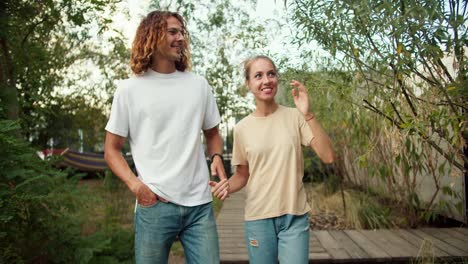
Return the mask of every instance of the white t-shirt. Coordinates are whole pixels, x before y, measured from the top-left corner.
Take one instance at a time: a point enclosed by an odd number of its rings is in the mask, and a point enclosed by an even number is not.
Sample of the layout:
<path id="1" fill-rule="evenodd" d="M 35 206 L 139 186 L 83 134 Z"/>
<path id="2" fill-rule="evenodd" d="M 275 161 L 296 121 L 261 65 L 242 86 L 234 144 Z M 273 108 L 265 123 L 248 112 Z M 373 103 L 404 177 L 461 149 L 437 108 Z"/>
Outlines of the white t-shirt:
<path id="1" fill-rule="evenodd" d="M 133 158 L 139 178 L 156 194 L 176 204 L 187 206 L 194 206 L 213 201 L 208 183 L 209 173 L 201 140 L 201 131 L 215 127 L 221 121 L 217 106 L 209 85 L 205 79 L 192 73 L 179 71 L 169 74 L 162 74 L 149 69 L 145 74 L 118 82 L 112 105 L 110 117 L 106 127 L 107 132 L 128 138 Z"/>

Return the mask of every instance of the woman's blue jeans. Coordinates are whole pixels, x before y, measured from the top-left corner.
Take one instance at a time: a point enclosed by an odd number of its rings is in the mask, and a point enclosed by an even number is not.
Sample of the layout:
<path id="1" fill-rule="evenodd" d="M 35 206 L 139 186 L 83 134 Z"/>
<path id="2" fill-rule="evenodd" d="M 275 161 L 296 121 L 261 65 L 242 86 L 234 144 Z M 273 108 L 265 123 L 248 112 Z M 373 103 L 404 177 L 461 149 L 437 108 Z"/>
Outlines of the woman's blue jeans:
<path id="1" fill-rule="evenodd" d="M 203 205 L 191 207 L 182 206 L 171 203 L 157 202 L 155 205 L 148 207 L 137 205 L 135 216 L 135 258 L 137 264 L 162 263 L 167 263 L 170 249 L 177 236 L 179 237 L 184 249 L 186 264 L 197 263 L 204 264 L 219 263 L 219 250 L 217 230 L 212 206 L 211 202 Z"/>
<path id="2" fill-rule="evenodd" d="M 293 263 L 297 264 L 304 263 L 308 263 L 310 230 L 309 213 L 297 216 L 289 214 L 277 217 L 265 219 L 250 221 L 245 222 L 246 239 L 250 263 L 257 264 L 271 264 L 282 263 Z"/>

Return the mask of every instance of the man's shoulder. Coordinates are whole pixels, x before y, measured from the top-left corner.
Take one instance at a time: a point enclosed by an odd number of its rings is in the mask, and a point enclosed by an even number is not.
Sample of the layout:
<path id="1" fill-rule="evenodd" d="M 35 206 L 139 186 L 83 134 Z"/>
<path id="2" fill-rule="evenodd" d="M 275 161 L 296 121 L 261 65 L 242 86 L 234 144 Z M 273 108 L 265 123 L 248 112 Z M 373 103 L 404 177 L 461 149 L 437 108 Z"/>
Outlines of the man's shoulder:
<path id="1" fill-rule="evenodd" d="M 139 76 L 130 76 L 130 77 L 123 79 L 114 80 L 118 88 L 122 87 L 128 87 L 135 83 L 138 83 L 141 79 L 141 77 Z"/>
<path id="2" fill-rule="evenodd" d="M 156 77 L 153 75 L 145 73 L 141 75 L 132 76 L 128 78 L 124 79 L 116 80 L 115 83 L 118 89 L 125 90 L 134 87 L 145 87 L 149 85 L 154 85 L 154 83 L 158 83 L 162 81 L 172 79 L 172 81 L 184 83 L 190 82 L 193 85 L 201 87 L 208 87 L 209 85 L 207 80 L 202 76 L 192 72 L 186 72 L 188 71 L 182 72 L 178 71 L 178 72 L 170 77 L 166 77 L 162 78 L 160 76 Z"/>
<path id="3" fill-rule="evenodd" d="M 115 83 L 117 87 L 117 89 L 122 90 L 124 90 L 137 87 L 141 87 L 147 85 L 148 85 L 153 81 L 157 81 L 159 80 L 155 78 L 151 78 L 150 74 L 149 74 L 145 72 L 145 73 L 138 75 L 129 76 L 128 78 L 115 80 Z"/>
<path id="4" fill-rule="evenodd" d="M 207 82 L 206 78 L 196 73 L 188 71 L 183 71 L 185 72 L 180 72 L 180 74 L 183 78 L 187 78 L 192 79 L 197 81 L 206 82 Z"/>

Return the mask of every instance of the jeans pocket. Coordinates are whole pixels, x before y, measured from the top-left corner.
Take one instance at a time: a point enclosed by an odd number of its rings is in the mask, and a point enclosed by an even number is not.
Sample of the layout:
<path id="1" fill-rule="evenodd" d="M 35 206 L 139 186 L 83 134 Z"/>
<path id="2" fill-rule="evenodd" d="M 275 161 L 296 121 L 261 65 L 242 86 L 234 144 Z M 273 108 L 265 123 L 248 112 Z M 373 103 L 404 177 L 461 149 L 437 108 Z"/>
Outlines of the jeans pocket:
<path id="1" fill-rule="evenodd" d="M 142 205 L 138 203 L 138 206 L 141 208 L 151 208 L 156 206 L 160 201 L 156 200 L 157 201 L 153 204 L 145 206 L 146 205 Z"/>

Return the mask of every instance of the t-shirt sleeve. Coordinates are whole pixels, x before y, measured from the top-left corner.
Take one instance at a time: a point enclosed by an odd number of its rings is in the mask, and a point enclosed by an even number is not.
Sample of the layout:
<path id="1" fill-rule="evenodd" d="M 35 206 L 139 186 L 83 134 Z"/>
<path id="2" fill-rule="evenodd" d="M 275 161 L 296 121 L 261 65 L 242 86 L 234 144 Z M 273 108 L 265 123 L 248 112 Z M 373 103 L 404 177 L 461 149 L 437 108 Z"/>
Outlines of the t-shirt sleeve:
<path id="1" fill-rule="evenodd" d="M 205 110 L 206 108 L 202 129 L 205 130 L 210 129 L 214 127 L 219 124 L 221 120 L 216 101 L 212 92 L 211 86 L 205 81 L 207 90 L 206 93 L 206 105 Z"/>
<path id="2" fill-rule="evenodd" d="M 105 128 L 108 132 L 124 137 L 127 137 L 129 133 L 129 122 L 128 103 L 128 99 L 123 86 L 121 82 L 118 82 L 116 91 L 115 91 L 110 114 L 108 122 Z"/>
<path id="3" fill-rule="evenodd" d="M 296 111 L 297 115 L 297 119 L 299 124 L 299 128 L 301 136 L 301 144 L 304 146 L 310 146 L 311 141 L 314 139 L 314 136 L 309 126 L 302 115 L 299 111 Z"/>
<path id="4" fill-rule="evenodd" d="M 234 130 L 233 143 L 233 151 L 231 163 L 233 165 L 246 165 L 248 164 L 245 150 L 245 146 L 242 144 L 242 140 L 239 134 L 239 129 L 237 126 Z"/>

